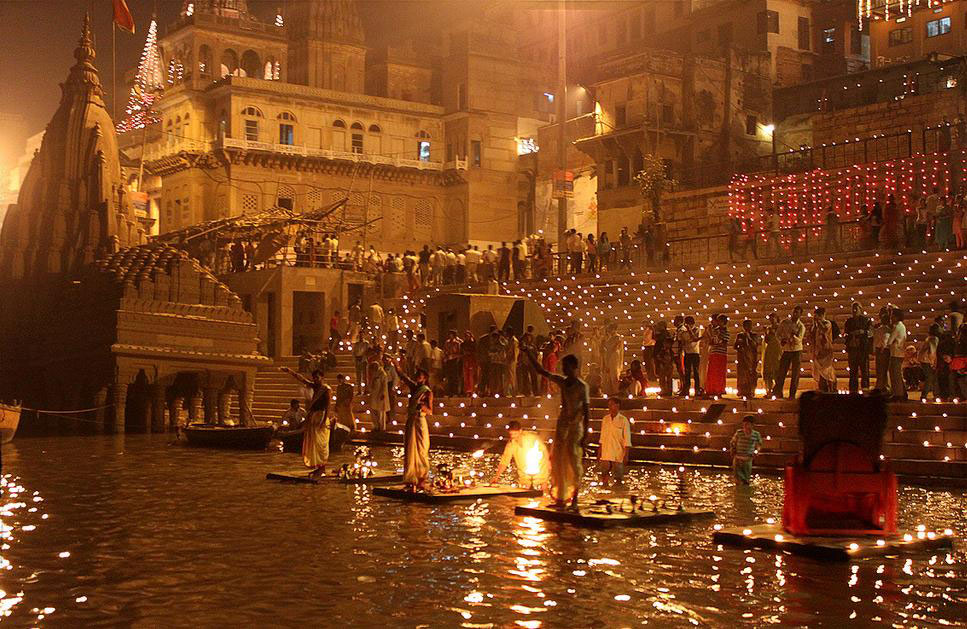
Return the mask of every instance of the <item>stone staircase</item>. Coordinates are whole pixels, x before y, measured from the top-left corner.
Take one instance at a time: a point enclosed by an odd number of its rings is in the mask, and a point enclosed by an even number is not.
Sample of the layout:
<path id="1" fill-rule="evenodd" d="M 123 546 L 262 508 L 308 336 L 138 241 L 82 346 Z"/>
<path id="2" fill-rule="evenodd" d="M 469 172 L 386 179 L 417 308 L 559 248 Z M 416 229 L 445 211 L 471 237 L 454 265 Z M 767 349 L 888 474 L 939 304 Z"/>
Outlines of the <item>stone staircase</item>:
<path id="1" fill-rule="evenodd" d="M 921 339 L 933 319 L 954 298 L 963 297 L 965 266 L 964 252 L 894 255 L 870 253 L 821 258 L 785 264 L 743 264 L 647 273 L 609 273 L 604 276 L 509 283 L 504 291 L 530 297 L 545 307 L 551 327 L 564 327 L 573 317 L 592 325 L 614 318 L 628 341 L 627 360 L 637 355 L 642 325 L 659 318 L 669 320 L 676 314 L 692 314 L 702 323 L 713 310 L 729 313 L 732 338 L 745 315 L 761 326 L 767 313 L 776 310 L 783 316 L 797 303 L 810 309 L 822 303 L 827 309 L 827 316 L 842 324 L 854 299 L 861 302 L 869 315 L 888 303 L 906 309 L 908 333 Z M 725 398 L 726 409 L 716 421 L 705 421 L 705 412 L 714 400 L 648 398 L 622 401 L 625 412 L 634 423 L 631 460 L 701 465 L 729 465 L 728 444 L 743 415 L 754 414 L 765 443 L 757 467 L 779 469 L 799 450 L 797 402 L 787 400 L 741 400 Z M 948 484 L 967 484 L 967 404 L 910 402 L 891 403 L 884 453 L 899 475 Z M 556 398 L 439 398 L 429 422 L 433 446 L 460 449 L 498 448 L 508 421 L 514 418 L 551 441 L 559 405 Z M 300 398 L 298 383 L 275 368 L 257 374 L 253 411 L 257 420 L 278 419 L 291 398 Z M 420 304 L 434 289 L 410 298 L 400 309 L 406 323 L 415 323 Z M 340 352 L 337 367 L 326 374 L 331 385 L 337 373 L 355 375 L 350 353 Z M 596 433 L 605 409 L 605 399 L 592 399 L 592 431 Z M 399 409 L 387 441 L 401 442 L 404 413 Z M 356 400 L 356 416 L 365 431 L 371 427 L 364 400 Z M 814 387 L 805 354 L 800 391 Z M 847 378 L 845 353 L 840 353 L 836 364 L 841 378 Z M 295 367 L 298 359 L 290 358 L 280 363 Z M 734 355 L 730 354 L 730 369 L 734 369 Z"/>

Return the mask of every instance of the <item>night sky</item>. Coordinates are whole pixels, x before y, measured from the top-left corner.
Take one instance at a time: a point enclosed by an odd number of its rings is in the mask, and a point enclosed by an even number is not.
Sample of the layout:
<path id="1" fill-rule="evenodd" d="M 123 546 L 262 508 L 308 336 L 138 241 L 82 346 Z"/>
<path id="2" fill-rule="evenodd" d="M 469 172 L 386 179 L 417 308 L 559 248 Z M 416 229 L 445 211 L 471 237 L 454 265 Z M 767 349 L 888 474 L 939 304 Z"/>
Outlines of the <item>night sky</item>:
<path id="1" fill-rule="evenodd" d="M 21 154 L 23 139 L 44 128 L 56 107 L 60 94 L 59 86 L 73 62 L 72 54 L 79 36 L 84 13 L 92 11 L 98 66 L 106 93 L 106 102 L 110 108 L 112 0 L 0 0 L 0 114 L 16 113 L 23 117 L 24 122 L 20 137 L 8 135 L 0 139 L 0 154 Z M 415 34 L 467 13 L 469 5 L 479 4 L 480 0 L 357 0 L 371 46 Z M 120 85 L 124 71 L 136 65 L 153 10 L 158 7 L 160 33 L 176 18 L 181 6 L 181 0 L 127 0 L 138 29 L 134 36 L 120 30 L 117 34 L 117 72 Z M 249 8 L 262 19 L 271 19 L 277 7 L 299 0 L 248 0 Z M 123 88 L 118 95 L 118 111 L 122 111 L 127 98 Z"/>

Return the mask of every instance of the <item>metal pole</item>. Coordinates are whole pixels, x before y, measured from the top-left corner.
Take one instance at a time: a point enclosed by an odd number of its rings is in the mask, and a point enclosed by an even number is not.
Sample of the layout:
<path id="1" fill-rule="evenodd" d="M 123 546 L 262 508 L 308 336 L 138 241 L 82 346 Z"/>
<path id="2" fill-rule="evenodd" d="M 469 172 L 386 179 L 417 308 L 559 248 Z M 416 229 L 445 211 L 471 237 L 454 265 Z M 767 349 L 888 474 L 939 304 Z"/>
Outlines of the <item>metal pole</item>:
<path id="1" fill-rule="evenodd" d="M 566 0 L 560 0 L 559 38 L 558 47 L 559 56 L 558 119 L 559 168 L 561 172 L 561 177 L 566 177 L 567 169 L 567 134 L 566 125 L 567 103 L 566 62 Z M 566 179 L 561 182 L 560 195 L 558 199 L 558 254 L 562 251 L 565 233 L 567 229 L 568 201 L 565 194 Z"/>
<path id="2" fill-rule="evenodd" d="M 111 114 L 113 119 L 117 120 L 117 101 L 116 94 L 117 90 L 116 71 L 116 24 L 112 18 L 111 26 L 112 30 L 112 90 L 112 110 Z"/>

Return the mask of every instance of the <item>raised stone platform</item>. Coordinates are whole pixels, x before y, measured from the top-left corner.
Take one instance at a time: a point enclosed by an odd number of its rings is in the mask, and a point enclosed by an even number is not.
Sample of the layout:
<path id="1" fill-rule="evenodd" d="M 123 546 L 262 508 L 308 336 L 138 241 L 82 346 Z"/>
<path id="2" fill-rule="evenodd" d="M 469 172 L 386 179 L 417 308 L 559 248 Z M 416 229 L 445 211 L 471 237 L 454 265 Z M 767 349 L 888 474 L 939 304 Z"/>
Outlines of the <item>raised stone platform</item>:
<path id="1" fill-rule="evenodd" d="M 504 496 L 521 498 L 526 497 L 538 497 L 542 495 L 542 490 L 515 487 L 507 485 L 494 485 L 463 488 L 450 492 L 437 491 L 431 492 L 422 492 L 409 490 L 403 486 L 379 487 L 373 489 L 373 494 L 380 496 L 411 502 L 438 504 L 457 501 L 473 500 Z"/>
<path id="2" fill-rule="evenodd" d="M 879 538 L 870 536 L 852 537 L 797 537 L 785 532 L 779 524 L 765 524 L 716 530 L 713 534 L 713 542 L 724 545 L 772 551 L 781 551 L 823 560 L 842 561 L 865 557 L 909 554 L 953 546 L 953 533 L 948 529 L 942 532 L 914 531 Z"/>
<path id="3" fill-rule="evenodd" d="M 577 511 L 536 504 L 515 507 L 515 515 L 535 517 L 544 520 L 571 524 L 576 526 L 594 528 L 639 527 L 656 526 L 676 522 L 683 522 L 698 519 L 714 517 L 714 512 L 694 509 L 674 509 L 660 508 L 653 511 L 648 504 L 643 510 L 639 508 L 631 512 L 632 507 L 630 503 L 609 501 L 607 505 L 597 504 L 580 504 Z M 622 506 L 626 511 L 619 511 Z"/>
<path id="4" fill-rule="evenodd" d="M 360 478 L 341 478 L 337 475 L 330 474 L 317 478 L 309 477 L 307 469 L 289 471 L 271 472 L 266 474 L 266 480 L 274 480 L 282 482 L 308 484 L 317 484 L 337 482 L 344 484 L 365 484 L 396 483 L 403 480 L 403 475 L 390 472 L 376 472 L 364 479 Z"/>

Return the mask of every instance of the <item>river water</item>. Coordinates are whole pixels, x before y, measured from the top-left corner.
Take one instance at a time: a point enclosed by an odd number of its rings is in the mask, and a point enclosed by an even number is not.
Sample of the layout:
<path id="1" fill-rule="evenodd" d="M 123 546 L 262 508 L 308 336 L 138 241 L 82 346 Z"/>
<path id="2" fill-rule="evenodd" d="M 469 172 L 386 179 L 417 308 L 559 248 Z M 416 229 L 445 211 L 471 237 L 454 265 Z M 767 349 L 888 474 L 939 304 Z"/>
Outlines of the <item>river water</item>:
<path id="1" fill-rule="evenodd" d="M 409 504 L 372 496 L 367 486 L 281 484 L 265 480 L 265 472 L 298 466 L 298 456 L 278 452 L 244 453 L 191 449 L 162 435 L 23 438 L 4 446 L 0 614 L 12 626 L 161 626 L 478 627 L 759 626 L 776 623 L 788 625 L 967 625 L 967 555 L 962 544 L 953 551 L 929 552 L 908 558 L 868 559 L 834 565 L 775 553 L 723 549 L 711 543 L 712 524 L 739 525 L 781 515 L 781 480 L 757 477 L 750 490 L 736 489 L 727 474 L 705 470 L 688 470 L 683 482 L 674 468 L 637 468 L 630 473 L 629 485 L 638 494 L 688 492 L 688 505 L 716 510 L 716 520 L 648 529 L 585 530 L 513 515 L 514 499 L 498 498 L 485 503 L 434 506 Z M 966 492 L 902 488 L 901 523 L 967 532 Z M 399 448 L 376 451 L 384 468 L 400 463 Z M 467 454 L 433 452 L 434 462 L 470 460 Z M 490 456 L 477 464 L 481 471 L 497 465 Z M 340 462 L 352 457 L 348 452 L 333 457 Z"/>

